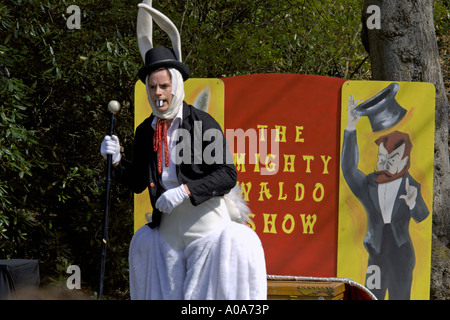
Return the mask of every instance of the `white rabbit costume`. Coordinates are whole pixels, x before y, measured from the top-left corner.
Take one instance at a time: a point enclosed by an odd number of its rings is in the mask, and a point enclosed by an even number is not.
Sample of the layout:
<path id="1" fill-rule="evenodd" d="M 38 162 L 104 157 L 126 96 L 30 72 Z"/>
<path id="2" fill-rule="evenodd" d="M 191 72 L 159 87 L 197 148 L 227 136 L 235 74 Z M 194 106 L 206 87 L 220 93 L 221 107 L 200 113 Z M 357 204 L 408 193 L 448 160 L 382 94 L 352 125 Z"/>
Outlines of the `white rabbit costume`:
<path id="1" fill-rule="evenodd" d="M 236 187 L 220 191 L 217 196 L 212 196 L 197 202 L 196 198 L 202 198 L 198 181 L 193 181 L 189 188 L 195 196 L 186 197 L 169 212 L 162 212 L 157 223 L 143 226 L 136 232 L 131 241 L 129 254 L 131 299 L 267 299 L 267 280 L 264 253 L 260 240 L 254 231 L 244 223 L 247 218 L 248 210 Z M 172 61 L 165 66 L 162 60 L 162 65 L 168 68 L 171 74 L 173 99 L 167 112 L 159 115 L 149 94 L 149 101 L 154 114 L 141 126 L 155 126 L 156 119 L 166 117 L 173 120 L 167 130 L 169 154 L 173 153 L 173 143 L 177 128 L 183 125 L 186 116 L 206 119 L 204 123 L 213 122 L 212 117 L 203 112 L 189 106 L 184 101 L 184 81 L 189 76 L 187 68 L 182 64 L 180 38 L 178 31 L 171 21 L 160 12 L 151 7 L 151 0 L 144 0 L 139 6 L 137 29 L 139 48 L 146 67 L 149 53 L 155 53 L 152 42 L 152 26 L 153 20 L 169 35 L 172 41 L 174 56 L 177 62 Z M 157 180 L 165 190 L 178 190 L 180 183 L 179 170 L 170 158 L 169 165 L 164 167 L 154 184 L 147 182 L 151 197 Z M 135 170 L 121 161 L 112 176 L 127 182 L 126 173 Z M 140 79 L 146 81 L 148 72 L 140 70 Z M 136 132 L 135 140 L 142 130 L 138 128 Z M 136 192 L 143 192 L 142 188 L 138 188 Z M 208 189 L 206 183 L 203 191 Z M 162 158 L 165 162 L 164 152 Z"/>

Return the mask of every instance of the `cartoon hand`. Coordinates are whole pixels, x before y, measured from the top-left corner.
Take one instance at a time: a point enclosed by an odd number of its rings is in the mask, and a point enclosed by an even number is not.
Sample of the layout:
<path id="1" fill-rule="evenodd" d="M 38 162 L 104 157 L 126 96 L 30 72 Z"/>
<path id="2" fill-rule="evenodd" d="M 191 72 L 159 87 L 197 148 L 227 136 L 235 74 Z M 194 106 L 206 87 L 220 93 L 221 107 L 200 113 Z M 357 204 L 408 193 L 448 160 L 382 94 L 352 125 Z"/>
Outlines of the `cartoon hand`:
<path id="1" fill-rule="evenodd" d="M 359 121 L 361 117 L 354 114 L 353 110 L 355 109 L 358 103 L 364 101 L 359 99 L 355 100 L 354 99 L 354 95 L 350 95 L 349 98 L 348 106 L 347 111 L 348 119 L 347 130 L 355 130 L 357 122 Z"/>
<path id="2" fill-rule="evenodd" d="M 403 199 L 404 199 L 406 203 L 410 209 L 411 210 L 415 207 L 418 189 L 417 191 L 417 187 L 411 185 L 410 187 L 409 182 L 409 178 L 407 178 L 406 181 L 405 189 L 406 191 L 406 195 L 402 195 L 398 198 Z"/>

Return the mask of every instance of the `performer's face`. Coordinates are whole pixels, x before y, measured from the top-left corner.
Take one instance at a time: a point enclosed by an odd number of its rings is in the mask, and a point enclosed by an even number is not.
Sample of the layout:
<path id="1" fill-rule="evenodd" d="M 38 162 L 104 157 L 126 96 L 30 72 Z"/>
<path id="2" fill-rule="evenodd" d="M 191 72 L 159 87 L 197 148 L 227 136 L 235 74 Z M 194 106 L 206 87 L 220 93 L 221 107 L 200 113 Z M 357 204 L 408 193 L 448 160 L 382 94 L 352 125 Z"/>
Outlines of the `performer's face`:
<path id="1" fill-rule="evenodd" d="M 159 112 L 165 112 L 169 107 L 173 98 L 172 93 L 172 82 L 170 72 L 167 70 L 160 70 L 152 73 L 148 76 L 148 85 L 149 89 L 150 97 L 153 100 L 154 104 Z M 157 100 L 162 100 L 162 105 L 160 106 L 158 105 Z"/>
<path id="2" fill-rule="evenodd" d="M 392 174 L 395 174 L 399 172 L 404 168 L 408 161 L 408 157 L 403 158 L 405 148 L 405 144 L 403 144 L 399 147 L 390 153 L 385 148 L 383 142 L 379 146 L 379 151 L 378 155 L 377 168 L 378 171 L 383 171 L 385 170 Z"/>

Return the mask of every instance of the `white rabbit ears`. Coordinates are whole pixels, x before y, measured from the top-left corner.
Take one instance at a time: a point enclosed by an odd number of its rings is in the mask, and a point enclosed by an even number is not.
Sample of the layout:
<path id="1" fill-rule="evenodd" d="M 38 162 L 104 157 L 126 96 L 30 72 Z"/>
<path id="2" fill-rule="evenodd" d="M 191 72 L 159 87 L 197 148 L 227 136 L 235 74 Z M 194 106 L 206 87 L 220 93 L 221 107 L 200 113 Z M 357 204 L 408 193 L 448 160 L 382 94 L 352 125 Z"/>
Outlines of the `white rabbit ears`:
<path id="1" fill-rule="evenodd" d="M 144 1 L 137 6 L 139 7 L 137 19 L 137 37 L 140 53 L 145 64 L 145 56 L 148 51 L 153 48 L 153 41 L 152 37 L 153 33 L 153 20 L 162 30 L 168 34 L 171 40 L 176 59 L 180 62 L 182 62 L 181 46 L 181 41 L 179 32 L 177 28 L 169 18 L 157 10 L 152 7 L 152 0 L 142 0 Z"/>

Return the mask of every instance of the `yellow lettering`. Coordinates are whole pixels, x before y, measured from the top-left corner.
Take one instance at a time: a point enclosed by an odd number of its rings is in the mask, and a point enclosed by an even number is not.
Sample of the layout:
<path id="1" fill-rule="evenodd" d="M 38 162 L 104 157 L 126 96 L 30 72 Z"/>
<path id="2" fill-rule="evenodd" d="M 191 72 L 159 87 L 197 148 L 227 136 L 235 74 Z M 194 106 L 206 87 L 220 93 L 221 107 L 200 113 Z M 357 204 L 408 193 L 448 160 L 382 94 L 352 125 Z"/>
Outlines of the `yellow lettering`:
<path id="1" fill-rule="evenodd" d="M 316 183 L 315 188 L 313 192 L 313 198 L 315 202 L 321 202 L 323 200 L 324 196 L 324 186 L 320 183 Z M 318 193 L 320 192 L 320 194 L 318 197 Z"/>
<path id="2" fill-rule="evenodd" d="M 266 233 L 271 233 L 276 234 L 275 222 L 277 215 L 278 214 L 263 214 L 264 220 L 264 228 L 263 232 Z M 269 228 L 270 226 L 270 230 Z"/>
<path id="3" fill-rule="evenodd" d="M 263 195 L 265 195 L 267 199 L 269 199 L 273 196 L 270 194 L 270 190 L 271 189 L 267 188 L 268 182 L 261 182 L 260 184 L 261 188 L 260 191 L 260 195 L 258 201 L 263 201 Z"/>
<path id="4" fill-rule="evenodd" d="M 253 221 L 254 216 L 255 218 L 255 214 L 251 213 L 248 215 L 250 219 L 248 220 L 247 221 L 247 225 L 252 229 L 254 230 L 252 231 L 256 231 L 256 226 L 254 222 Z"/>
<path id="5" fill-rule="evenodd" d="M 297 183 L 295 186 L 296 190 L 296 194 L 295 201 L 302 201 L 304 197 L 305 189 L 303 184 L 301 183 Z M 299 195 L 299 191 L 300 189 L 300 193 Z"/>
<path id="6" fill-rule="evenodd" d="M 251 189 L 252 184 L 253 183 L 249 182 L 246 183 L 243 182 L 240 184 L 242 193 L 245 201 L 249 201 L 249 193 Z"/>
<path id="7" fill-rule="evenodd" d="M 295 172 L 294 164 L 295 160 L 295 155 L 286 155 L 285 153 L 284 158 L 284 160 L 285 164 L 283 172 Z"/>
<path id="8" fill-rule="evenodd" d="M 305 155 L 303 155 L 303 160 L 308 162 L 307 163 L 306 173 L 311 173 L 310 164 L 311 160 L 314 160 L 314 156 L 310 155 L 311 156 Z"/>
<path id="9" fill-rule="evenodd" d="M 257 153 L 255 155 L 255 163 L 254 172 L 260 172 L 259 163 L 260 159 L 260 155 L 261 154 Z"/>
<path id="10" fill-rule="evenodd" d="M 295 226 L 295 222 L 293 216 L 289 214 L 288 214 L 286 215 L 285 216 L 282 224 L 282 228 L 285 233 L 289 234 L 293 231 Z M 290 222 L 290 229 L 286 228 L 286 225 L 289 220 Z"/>
<path id="11" fill-rule="evenodd" d="M 316 222 L 317 218 L 315 214 L 313 216 L 309 215 L 306 217 L 306 221 L 305 218 L 306 214 L 300 214 L 303 226 L 303 234 L 314 234 L 313 229 L 314 226 Z M 308 229 L 309 227 L 309 231 L 308 233 Z M 311 221 L 312 219 L 312 223 Z"/>
<path id="12" fill-rule="evenodd" d="M 299 137 L 304 133 L 302 132 L 304 128 L 303 126 L 296 126 L 296 135 L 295 142 L 299 142 L 303 143 L 304 141 L 304 139 Z"/>
<path id="13" fill-rule="evenodd" d="M 270 161 L 270 158 L 276 159 L 276 155 L 270 154 L 268 154 L 265 160 L 265 164 L 266 168 L 267 171 L 272 172 L 276 170 L 276 165 Z M 268 163 L 270 162 L 270 164 Z"/>
<path id="14" fill-rule="evenodd" d="M 333 158 L 331 156 L 327 156 L 327 158 L 324 158 L 326 157 L 322 155 L 321 157 L 324 165 L 324 169 L 322 174 L 329 174 L 328 169 L 328 165 L 329 161 Z"/>
<path id="15" fill-rule="evenodd" d="M 286 200 L 287 198 L 287 194 L 283 194 L 283 190 L 284 182 L 279 182 L 279 195 L 278 200 Z"/>
<path id="16" fill-rule="evenodd" d="M 259 128 L 260 137 L 260 141 L 265 141 L 265 135 L 267 131 L 268 130 L 266 130 L 268 126 L 266 125 L 257 125 L 258 130 Z"/>
<path id="17" fill-rule="evenodd" d="M 275 142 L 286 142 L 286 126 L 276 125 L 275 126 L 275 130 L 276 128 L 277 135 L 275 139 Z"/>
<path id="18" fill-rule="evenodd" d="M 246 172 L 245 167 L 245 153 L 234 153 L 234 161 L 236 168 L 236 170 L 242 172 Z"/>

